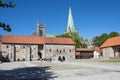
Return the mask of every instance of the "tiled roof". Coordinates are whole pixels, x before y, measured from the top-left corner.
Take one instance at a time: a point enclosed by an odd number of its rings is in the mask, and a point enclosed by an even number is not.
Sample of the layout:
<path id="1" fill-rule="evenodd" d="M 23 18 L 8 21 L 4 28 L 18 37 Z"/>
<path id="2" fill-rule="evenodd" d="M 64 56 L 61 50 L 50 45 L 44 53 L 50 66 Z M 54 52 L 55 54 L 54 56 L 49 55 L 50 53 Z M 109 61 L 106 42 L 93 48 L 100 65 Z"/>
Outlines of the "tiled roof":
<path id="1" fill-rule="evenodd" d="M 100 48 L 96 46 L 95 48 L 94 46 L 94 50 L 98 52 L 101 52 Z"/>
<path id="2" fill-rule="evenodd" d="M 44 43 L 49 44 L 75 44 L 74 41 L 70 38 L 61 38 L 49 37 L 43 37 Z"/>
<path id="3" fill-rule="evenodd" d="M 12 43 L 25 44 L 43 44 L 44 43 L 42 38 L 37 36 L 22 36 L 8 35 L 3 35 L 2 38 L 2 43 Z"/>
<path id="4" fill-rule="evenodd" d="M 94 49 L 90 48 L 76 48 L 76 51 L 94 51 Z"/>
<path id="5" fill-rule="evenodd" d="M 48 44 L 75 44 L 73 40 L 70 38 L 59 38 L 51 37 L 47 37 L 33 36 L 22 36 L 8 35 L 3 35 L 2 38 L 2 43 L 10 43 L 14 44 L 12 43 L 25 44 L 45 44 L 43 43 Z"/>
<path id="6" fill-rule="evenodd" d="M 116 37 L 110 38 L 105 41 L 100 47 L 103 48 L 105 47 L 116 46 L 120 45 L 120 36 L 118 36 Z"/>

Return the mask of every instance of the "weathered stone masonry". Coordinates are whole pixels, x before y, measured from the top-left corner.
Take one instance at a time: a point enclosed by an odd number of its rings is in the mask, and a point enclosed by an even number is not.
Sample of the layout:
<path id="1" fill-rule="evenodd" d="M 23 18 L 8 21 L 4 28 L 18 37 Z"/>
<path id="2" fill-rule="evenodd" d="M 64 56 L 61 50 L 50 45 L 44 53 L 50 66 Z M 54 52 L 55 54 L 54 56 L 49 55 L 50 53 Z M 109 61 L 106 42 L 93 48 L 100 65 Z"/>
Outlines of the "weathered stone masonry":
<path id="1" fill-rule="evenodd" d="M 45 54 L 46 52 L 45 57 L 48 58 L 52 58 L 54 60 L 58 60 L 59 57 L 63 57 L 64 56 L 66 60 L 75 59 L 75 46 L 73 45 L 66 45 L 52 44 L 46 44 L 45 47 Z"/>
<path id="2" fill-rule="evenodd" d="M 23 61 L 37 60 L 38 58 L 38 45 L 32 45 L 18 44 L 2 44 L 2 53 L 3 57 L 7 58 L 11 61 L 16 61 L 25 60 Z"/>
<path id="3" fill-rule="evenodd" d="M 31 36 L 12 36 L 6 35 L 2 37 L 2 56 L 7 59 L 5 60 L 12 61 L 33 61 L 43 59 L 49 59 L 51 58 L 53 60 L 58 60 L 60 58 L 64 60 L 68 60 L 75 59 L 75 45 L 72 39 L 68 38 L 53 38 L 47 37 Z"/>

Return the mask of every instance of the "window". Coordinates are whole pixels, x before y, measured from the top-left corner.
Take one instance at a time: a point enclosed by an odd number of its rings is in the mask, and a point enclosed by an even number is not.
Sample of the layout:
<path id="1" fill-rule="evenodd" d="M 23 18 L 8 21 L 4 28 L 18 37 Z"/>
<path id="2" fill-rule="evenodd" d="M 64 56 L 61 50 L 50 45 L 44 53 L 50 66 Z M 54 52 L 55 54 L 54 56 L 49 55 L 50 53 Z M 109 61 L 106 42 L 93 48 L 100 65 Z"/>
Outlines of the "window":
<path id="1" fill-rule="evenodd" d="M 23 61 L 25 61 L 25 58 L 23 58 Z"/>
<path id="2" fill-rule="evenodd" d="M 8 44 L 6 47 L 7 48 L 9 48 Z"/>
<path id="3" fill-rule="evenodd" d="M 120 48 L 118 48 L 118 52 L 120 52 Z"/>
<path id="4" fill-rule="evenodd" d="M 25 46 L 22 47 L 25 48 Z"/>
<path id="5" fill-rule="evenodd" d="M 49 49 L 49 52 L 51 52 L 51 49 Z"/>
<path id="6" fill-rule="evenodd" d="M 58 52 L 58 49 L 55 51 Z"/>
<path id="7" fill-rule="evenodd" d="M 65 49 L 63 49 L 63 52 L 65 52 Z"/>
<path id="8" fill-rule="evenodd" d="M 71 49 L 69 49 L 69 52 L 71 52 Z"/>
<path id="9" fill-rule="evenodd" d="M 19 57 L 17 60 L 18 61 L 20 61 Z"/>
<path id="10" fill-rule="evenodd" d="M 60 52 L 61 54 L 61 49 Z"/>

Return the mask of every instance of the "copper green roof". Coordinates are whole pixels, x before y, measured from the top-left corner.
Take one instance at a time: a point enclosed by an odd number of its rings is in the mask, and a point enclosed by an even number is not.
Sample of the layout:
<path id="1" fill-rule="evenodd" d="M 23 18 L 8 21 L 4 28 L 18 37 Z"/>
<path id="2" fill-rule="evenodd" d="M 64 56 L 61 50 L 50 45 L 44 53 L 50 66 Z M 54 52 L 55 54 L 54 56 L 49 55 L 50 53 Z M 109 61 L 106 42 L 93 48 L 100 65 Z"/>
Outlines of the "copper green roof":
<path id="1" fill-rule="evenodd" d="M 69 12 L 68 19 L 67 32 L 68 33 L 70 33 L 75 32 L 74 25 L 74 23 L 72 15 L 71 7 L 69 7 Z"/>

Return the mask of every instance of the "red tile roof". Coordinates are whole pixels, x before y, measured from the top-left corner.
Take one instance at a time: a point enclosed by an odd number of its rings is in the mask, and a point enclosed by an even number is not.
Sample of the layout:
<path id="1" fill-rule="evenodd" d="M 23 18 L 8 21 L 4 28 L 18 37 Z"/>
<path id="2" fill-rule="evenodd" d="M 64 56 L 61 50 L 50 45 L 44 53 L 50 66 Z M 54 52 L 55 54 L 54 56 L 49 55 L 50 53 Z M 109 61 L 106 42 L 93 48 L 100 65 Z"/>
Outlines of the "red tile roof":
<path id="1" fill-rule="evenodd" d="M 100 47 L 103 48 L 105 47 L 116 46 L 120 45 L 120 36 L 118 36 L 116 37 L 110 38 L 105 41 Z"/>
<path id="2" fill-rule="evenodd" d="M 41 37 L 35 36 L 17 36 L 13 35 L 15 36 L 11 35 L 3 35 L 2 38 L 2 43 L 12 43 L 25 44 L 43 44 L 44 43 Z"/>
<path id="3" fill-rule="evenodd" d="M 94 49 L 90 48 L 76 48 L 76 51 L 94 51 Z"/>
<path id="4" fill-rule="evenodd" d="M 94 47 L 94 50 L 98 52 L 101 52 L 100 47 L 96 47 L 98 46 Z"/>
<path id="5" fill-rule="evenodd" d="M 44 43 L 49 44 L 75 44 L 74 41 L 70 38 L 61 38 L 49 37 L 43 37 Z"/>
<path id="6" fill-rule="evenodd" d="M 43 43 L 48 44 L 75 44 L 73 40 L 70 38 L 59 38 L 51 37 L 47 37 L 33 36 L 22 36 L 8 35 L 3 35 L 2 38 L 2 43 L 12 43 L 25 44 L 45 44 Z"/>

